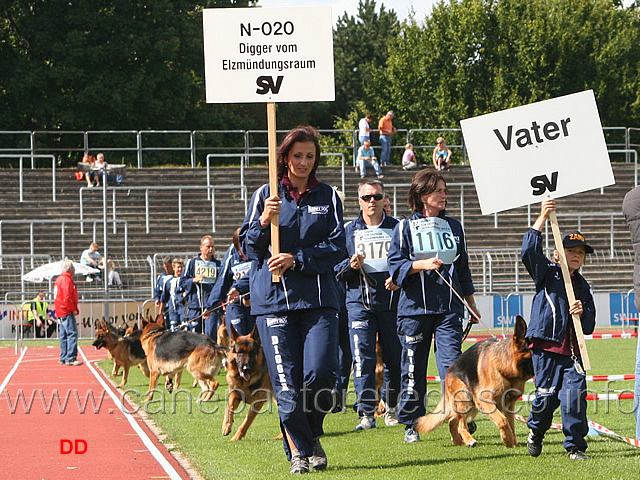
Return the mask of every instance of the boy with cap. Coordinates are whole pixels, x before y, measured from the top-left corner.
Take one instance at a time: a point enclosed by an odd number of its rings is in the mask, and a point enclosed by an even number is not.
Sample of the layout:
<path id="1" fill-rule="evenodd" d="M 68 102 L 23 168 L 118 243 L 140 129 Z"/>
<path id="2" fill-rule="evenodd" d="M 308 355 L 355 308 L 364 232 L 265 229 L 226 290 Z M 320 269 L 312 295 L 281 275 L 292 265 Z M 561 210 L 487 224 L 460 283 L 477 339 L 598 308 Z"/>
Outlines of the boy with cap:
<path id="1" fill-rule="evenodd" d="M 593 253 L 593 248 L 588 245 L 580 232 L 571 232 L 563 236 L 563 244 L 576 300 L 570 306 L 566 293 L 557 250 L 553 255 L 553 262 L 546 258 L 543 253 L 541 232 L 550 213 L 555 210 L 555 200 L 547 199 L 541 203 L 541 214 L 523 238 L 522 260 L 535 283 L 536 292 L 533 299 L 530 322 L 527 333 L 530 342 L 536 387 L 536 393 L 527 423 L 530 430 L 527 446 L 530 455 L 537 458 L 541 453 L 544 434 L 550 428 L 554 411 L 560 406 L 565 437 L 564 446 L 572 460 L 585 460 L 589 457 L 584 453 L 587 447 L 585 437 L 588 431 L 586 412 L 586 380 L 573 325 L 572 314 L 579 314 L 584 334 L 591 334 L 595 326 L 595 306 L 590 286 L 579 271 L 585 260 L 587 253 Z"/>

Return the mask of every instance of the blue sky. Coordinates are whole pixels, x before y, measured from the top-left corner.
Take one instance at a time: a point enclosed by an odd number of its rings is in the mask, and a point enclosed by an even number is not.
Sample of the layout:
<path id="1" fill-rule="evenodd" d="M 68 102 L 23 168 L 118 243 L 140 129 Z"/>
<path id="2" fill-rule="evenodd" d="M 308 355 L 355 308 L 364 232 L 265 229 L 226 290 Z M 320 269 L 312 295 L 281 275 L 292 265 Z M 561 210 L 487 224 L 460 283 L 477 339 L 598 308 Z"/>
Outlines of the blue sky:
<path id="1" fill-rule="evenodd" d="M 350 15 L 355 16 L 357 12 L 358 0 L 258 0 L 258 5 L 264 7 L 310 6 L 331 6 L 332 10 L 334 23 L 345 11 Z M 397 13 L 399 20 L 403 20 L 407 17 L 411 7 L 415 10 L 417 21 L 422 21 L 430 10 L 433 4 L 437 3 L 437 0 L 376 0 L 377 9 L 382 3 L 388 10 L 392 9 Z"/>

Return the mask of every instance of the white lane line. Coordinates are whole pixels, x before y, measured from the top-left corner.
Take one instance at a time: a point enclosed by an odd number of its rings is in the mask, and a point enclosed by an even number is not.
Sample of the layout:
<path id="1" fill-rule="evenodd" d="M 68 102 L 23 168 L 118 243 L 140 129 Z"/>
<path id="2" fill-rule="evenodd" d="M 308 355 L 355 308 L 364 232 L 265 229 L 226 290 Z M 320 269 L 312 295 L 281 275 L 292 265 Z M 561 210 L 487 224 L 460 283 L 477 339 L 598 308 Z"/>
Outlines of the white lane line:
<path id="1" fill-rule="evenodd" d="M 5 378 L 0 386 L 0 392 L 3 392 L 6 386 L 17 369 L 20 363 L 25 355 L 28 348 L 29 347 L 24 347 L 20 356 L 9 373 Z"/>
<path id="2" fill-rule="evenodd" d="M 110 387 L 101 377 L 87 358 L 80 347 L 78 350 L 86 364 L 123 414 L 150 452 L 172 480 L 181 480 L 182 478 L 170 463 L 159 450 L 153 442 L 139 425 L 133 416 L 124 406 L 120 400 L 115 394 Z"/>

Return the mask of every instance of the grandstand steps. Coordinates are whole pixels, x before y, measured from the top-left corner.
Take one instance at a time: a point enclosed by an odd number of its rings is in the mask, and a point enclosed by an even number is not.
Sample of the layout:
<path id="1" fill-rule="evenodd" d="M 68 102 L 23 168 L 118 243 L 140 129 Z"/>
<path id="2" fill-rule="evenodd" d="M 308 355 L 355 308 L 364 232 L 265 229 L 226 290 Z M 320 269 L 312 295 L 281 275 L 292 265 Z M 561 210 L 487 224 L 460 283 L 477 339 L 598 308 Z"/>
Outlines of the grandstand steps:
<path id="1" fill-rule="evenodd" d="M 205 190 L 182 190 L 182 234 L 179 230 L 178 191 L 149 191 L 149 234 L 146 229 L 145 192 L 130 187 L 163 186 L 207 186 L 206 168 L 174 168 L 130 169 L 125 177 L 125 190 L 115 191 L 116 219 L 128 222 L 128 256 L 143 258 L 162 252 L 197 252 L 200 236 L 212 232 L 211 203 Z M 604 189 L 604 195 L 598 189 L 558 200 L 560 229 L 567 231 L 580 228 L 597 251 L 597 256 L 587 262 L 584 272 L 597 289 L 626 289 L 632 285 L 633 260 L 630 255 L 631 243 L 623 216 L 614 217 L 615 258 L 610 258 L 610 217 L 583 218 L 579 226 L 577 219 L 562 217 L 564 213 L 609 212 L 620 213 L 622 200 L 634 181 L 632 164 L 614 163 L 616 185 Z M 0 220 L 29 219 L 80 219 L 79 188 L 86 185 L 84 181 L 77 181 L 72 169 L 57 169 L 56 174 L 56 203 L 51 201 L 51 171 L 46 169 L 25 170 L 23 202 L 19 202 L 19 177 L 16 169 L 0 169 L 0 180 L 3 186 Z M 471 250 L 488 249 L 511 252 L 507 255 L 495 255 L 493 267 L 494 289 L 502 289 L 499 284 L 511 282 L 523 234 L 537 215 L 539 206 L 523 207 L 498 214 L 496 228 L 494 215 L 482 216 L 474 186 L 465 186 L 464 191 L 464 218 L 468 246 Z M 233 231 L 243 222 L 245 202 L 242 197 L 239 167 L 216 167 L 211 169 L 211 185 L 233 187 L 215 190 L 215 214 L 217 255 L 221 257 L 230 243 Z M 117 233 L 109 226 L 109 255 L 118 260 L 121 275 L 126 276 L 131 286 L 147 288 L 149 284 L 149 266 L 144 261 L 132 262 L 126 269 L 122 266 L 125 246 L 123 225 L 118 224 Z M 408 187 L 416 171 L 406 173 L 398 166 L 386 166 L 384 170 L 386 191 L 393 196 L 393 185 L 398 185 L 395 202 L 397 215 L 403 217 L 410 214 L 406 205 Z M 33 253 L 60 257 L 62 249 L 60 224 L 34 226 Z M 28 254 L 31 250 L 29 225 L 4 224 L 2 228 L 2 254 Z M 469 166 L 455 166 L 444 174 L 450 189 L 448 213 L 461 219 L 460 188 L 456 183 L 473 183 L 473 177 Z M 86 223 L 82 234 L 78 222 L 65 225 L 65 254 L 75 260 L 94 238 L 93 224 Z M 103 247 L 103 218 L 102 189 L 83 189 L 83 219 L 96 219 L 95 240 Z M 345 221 L 358 215 L 357 189 L 360 179 L 352 167 L 345 168 Z M 252 192 L 267 181 L 267 168 L 260 166 L 245 169 L 245 182 L 249 200 Z M 341 168 L 322 166 L 318 173 L 319 179 L 335 186 L 341 186 Z M 482 282 L 483 255 L 472 255 L 471 261 L 476 283 Z M 0 275 L 0 293 L 16 289 Z M 108 190 L 108 217 L 113 218 L 113 190 Z M 518 269 L 521 280 L 529 277 L 521 264 Z M 553 248 L 553 239 L 549 230 L 549 246 Z"/>

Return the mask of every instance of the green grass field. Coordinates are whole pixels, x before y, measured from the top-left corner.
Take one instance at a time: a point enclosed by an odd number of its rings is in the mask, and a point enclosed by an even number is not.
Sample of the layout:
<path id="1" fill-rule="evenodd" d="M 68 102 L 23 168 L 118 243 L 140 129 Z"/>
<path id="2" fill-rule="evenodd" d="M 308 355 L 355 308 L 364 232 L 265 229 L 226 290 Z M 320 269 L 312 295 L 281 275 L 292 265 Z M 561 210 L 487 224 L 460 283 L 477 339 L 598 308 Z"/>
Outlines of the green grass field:
<path id="1" fill-rule="evenodd" d="M 474 436 L 479 441 L 476 448 L 453 447 L 446 425 L 423 437 L 420 443 L 408 445 L 403 443 L 403 426 L 387 427 L 379 420 L 377 429 L 356 433 L 357 414 L 349 407 L 346 413 L 329 414 L 325 421 L 325 435 L 322 442 L 329 459 L 328 471 L 314 474 L 327 478 L 361 479 L 430 478 L 441 479 L 480 478 L 503 479 L 541 477 L 545 479 L 632 479 L 640 469 L 640 451 L 617 439 L 606 436 L 588 437 L 590 461 L 576 462 L 568 459 L 562 444 L 565 435 L 556 430 L 550 430 L 546 436 L 542 456 L 531 458 L 523 446 L 509 450 L 502 445 L 498 430 L 490 420 L 481 414 L 477 417 L 478 430 Z M 282 440 L 272 438 L 280 433 L 277 412 L 274 404 L 264 408 L 243 440 L 236 443 L 221 435 L 226 384 L 222 373 L 216 400 L 200 405 L 195 402 L 200 389 L 191 389 L 191 376 L 185 371 L 180 390 L 170 396 L 160 384 L 154 400 L 142 407 L 166 437 L 164 441 L 183 453 L 206 480 L 231 478 L 256 479 L 289 477 L 289 465 L 283 452 Z M 636 339 L 589 340 L 588 345 L 593 368 L 588 373 L 592 375 L 630 374 L 634 372 Z M 618 402 L 589 402 L 588 418 L 623 436 L 634 437 L 635 427 L 631 399 Z M 148 387 L 148 379 L 137 369 L 132 369 L 127 387 L 128 397 L 139 405 Z M 591 382 L 588 387 L 596 393 L 633 391 L 633 381 Z M 516 434 L 522 445 L 526 442 L 527 429 L 523 423 L 516 422 Z M 237 414 L 232 435 L 244 418 L 246 409 Z M 105 360 L 98 362 L 105 372 L 111 373 L 111 361 Z M 528 415 L 528 404 L 520 402 L 522 416 Z M 432 354 L 429 375 L 435 375 L 435 361 Z M 439 393 L 439 383 L 429 383 L 429 389 Z M 355 397 L 351 392 L 348 401 L 350 407 Z M 533 384 L 528 384 L 528 393 L 533 390 Z M 558 413 L 555 422 L 562 422 Z"/>

